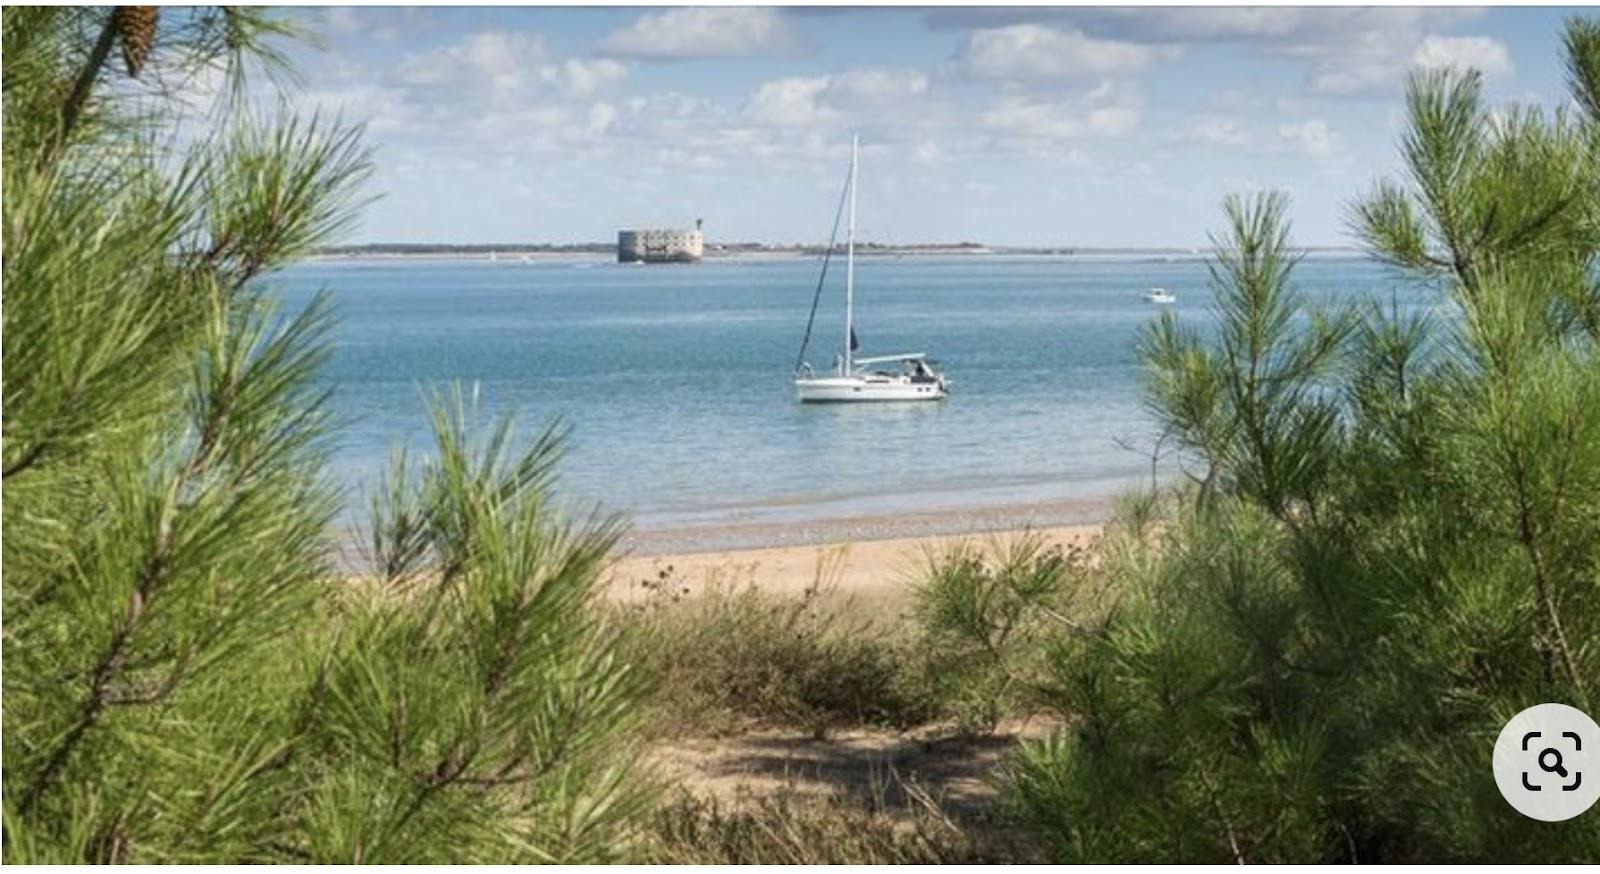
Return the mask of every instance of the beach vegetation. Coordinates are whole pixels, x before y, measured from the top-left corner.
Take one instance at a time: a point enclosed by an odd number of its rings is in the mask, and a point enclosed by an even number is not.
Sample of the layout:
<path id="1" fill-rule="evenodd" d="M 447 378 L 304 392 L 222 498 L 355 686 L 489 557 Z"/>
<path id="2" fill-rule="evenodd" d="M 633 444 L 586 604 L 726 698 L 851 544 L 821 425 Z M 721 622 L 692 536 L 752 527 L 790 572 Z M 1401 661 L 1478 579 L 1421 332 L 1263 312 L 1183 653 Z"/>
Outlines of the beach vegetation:
<path id="1" fill-rule="evenodd" d="M 639 844 L 638 859 L 654 864 L 791 865 L 860 864 L 998 864 L 1036 861 L 1024 839 L 993 821 L 982 822 L 955 817 L 936 800 L 914 787 L 902 787 L 911 797 L 907 806 L 888 806 L 880 798 L 837 791 L 815 794 L 790 790 L 761 796 L 743 795 L 724 800 L 684 793 L 661 805 L 653 815 L 645 837 Z"/>
<path id="2" fill-rule="evenodd" d="M 1058 707 L 1075 721 L 1047 741 L 1025 745 L 1006 767 L 1007 808 L 1060 861 L 1310 862 L 1574 860 L 1600 854 L 1600 820 L 1581 818 L 1555 827 L 1523 817 L 1500 798 L 1489 764 L 1494 739 L 1507 719 L 1529 705 L 1558 700 L 1593 712 L 1600 668 L 1600 376 L 1596 273 L 1600 249 L 1600 127 L 1592 87 L 1600 78 L 1600 32 L 1592 20 L 1569 23 L 1565 43 L 1577 111 L 1490 110 L 1475 71 L 1416 72 L 1407 83 L 1402 179 L 1382 182 L 1352 206 L 1352 227 L 1374 255 L 1410 275 L 1438 301 L 1427 313 L 1379 300 L 1347 312 L 1322 311 L 1296 290 L 1286 199 L 1274 194 L 1229 199 L 1214 258 L 1215 330 L 1202 332 L 1169 315 L 1147 330 L 1142 348 L 1150 409 L 1181 446 L 1192 482 L 1148 549 L 1106 554 L 1106 569 L 1120 578 L 1118 602 L 1083 634 L 1059 634 L 1050 645 Z"/>
<path id="3" fill-rule="evenodd" d="M 628 741 L 642 693 L 591 602 L 619 527 L 609 518 L 569 518 L 553 511 L 547 490 L 562 438 L 556 430 L 522 444 L 505 422 L 483 424 L 463 392 L 435 398 L 433 454 L 416 464 L 400 459 L 377 501 L 371 581 L 356 585 L 336 562 L 340 495 L 324 472 L 330 429 L 326 387 L 313 377 L 329 352 L 330 308 L 323 297 L 298 312 L 282 312 L 261 282 L 350 227 L 372 166 L 357 127 L 252 106 L 242 80 L 248 72 L 284 73 L 276 41 L 292 31 L 274 14 L 246 8 L 7 8 L 3 14 L 4 102 L 4 710 L 3 858 L 7 862 L 419 862 L 603 860 L 617 853 L 649 797 L 632 781 Z"/>
<path id="4" fill-rule="evenodd" d="M 657 578 L 638 581 L 645 596 L 611 609 L 630 659 L 648 678 L 659 706 L 647 720 L 649 732 L 659 737 L 731 735 L 754 729 L 797 728 L 819 738 L 844 729 L 875 728 L 902 731 L 919 728 L 968 737 L 993 733 L 1004 720 L 1024 718 L 1050 709 L 1036 692 L 1047 679 L 1045 640 L 1100 607 L 1103 575 L 1090 572 L 1088 546 L 1055 546 L 1036 532 L 953 541 L 929 548 L 909 572 L 910 601 L 869 607 L 840 591 L 828 574 L 841 555 L 824 556 L 813 584 L 798 592 L 766 591 L 758 580 L 712 579 L 688 585 L 663 568 Z"/>
<path id="5" fill-rule="evenodd" d="M 668 578 L 645 599 L 617 610 L 626 653 L 655 690 L 648 730 L 657 737 L 672 737 L 692 733 L 724 735 L 754 728 L 797 728 L 817 738 L 839 729 L 868 726 L 902 728 L 924 723 L 931 707 L 921 688 L 906 678 L 911 661 L 909 638 L 889 624 L 863 615 L 857 603 L 839 595 L 823 573 L 812 586 L 799 593 L 775 593 L 727 581 L 685 591 Z"/>
<path id="6" fill-rule="evenodd" d="M 952 720 L 958 733 L 968 735 L 992 733 L 1005 718 L 1029 715 L 1041 706 L 1039 690 L 1046 678 L 1045 640 L 1076 626 L 1091 596 L 1087 590 L 1099 577 L 1088 572 L 1087 547 L 1051 545 L 1035 531 L 1013 536 L 957 541 L 946 548 L 930 550 L 912 596 L 918 634 L 911 664 L 938 718 Z"/>

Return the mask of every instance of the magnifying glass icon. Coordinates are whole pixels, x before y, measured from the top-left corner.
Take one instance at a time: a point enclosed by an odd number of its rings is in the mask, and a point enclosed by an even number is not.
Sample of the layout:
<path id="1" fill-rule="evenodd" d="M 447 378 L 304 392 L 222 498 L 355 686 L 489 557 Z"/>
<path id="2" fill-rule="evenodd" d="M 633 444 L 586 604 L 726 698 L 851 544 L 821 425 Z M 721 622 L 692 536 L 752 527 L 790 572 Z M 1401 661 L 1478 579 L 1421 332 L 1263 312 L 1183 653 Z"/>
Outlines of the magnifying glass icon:
<path id="1" fill-rule="evenodd" d="M 1554 748 L 1546 748 L 1538 756 L 1539 767 L 1546 772 L 1556 773 L 1565 778 L 1569 776 L 1568 772 L 1564 765 L 1561 752 Z M 1553 758 L 1553 764 L 1547 763 L 1547 757 Z"/>

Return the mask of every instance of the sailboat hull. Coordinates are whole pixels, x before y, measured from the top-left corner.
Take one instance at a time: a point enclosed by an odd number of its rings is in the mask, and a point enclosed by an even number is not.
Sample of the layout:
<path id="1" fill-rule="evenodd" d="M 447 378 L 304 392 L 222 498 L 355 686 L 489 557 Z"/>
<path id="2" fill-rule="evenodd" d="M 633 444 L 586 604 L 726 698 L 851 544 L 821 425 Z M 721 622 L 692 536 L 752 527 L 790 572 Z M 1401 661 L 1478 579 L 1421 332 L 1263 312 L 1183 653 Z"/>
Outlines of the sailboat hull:
<path id="1" fill-rule="evenodd" d="M 917 381 L 902 378 L 824 377 L 794 380 L 797 400 L 807 403 L 919 402 L 944 400 L 947 396 L 947 389 L 942 382 Z"/>

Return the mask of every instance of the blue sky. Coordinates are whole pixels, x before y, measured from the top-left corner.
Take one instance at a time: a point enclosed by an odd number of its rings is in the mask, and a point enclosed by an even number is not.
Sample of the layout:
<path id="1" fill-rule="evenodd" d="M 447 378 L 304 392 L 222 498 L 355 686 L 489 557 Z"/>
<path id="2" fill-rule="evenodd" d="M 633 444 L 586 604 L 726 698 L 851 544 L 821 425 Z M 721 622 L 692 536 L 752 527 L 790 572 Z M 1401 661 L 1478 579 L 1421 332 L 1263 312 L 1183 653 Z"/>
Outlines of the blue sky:
<path id="1" fill-rule="evenodd" d="M 293 51 L 306 79 L 297 104 L 365 121 L 378 166 L 371 189 L 382 198 L 368 209 L 352 242 L 608 241 L 619 227 L 686 224 L 703 216 L 710 240 L 796 242 L 825 238 L 854 130 L 863 137 L 860 225 L 863 237 L 888 242 L 975 240 L 993 244 L 1064 246 L 1197 246 L 1215 224 L 1225 193 L 1275 187 L 1293 195 L 1297 241 L 1309 245 L 1349 244 L 1342 219 L 1349 200 L 1397 165 L 1401 84 L 1408 69 L 1451 64 L 1481 68 L 1493 103 L 1566 103 L 1557 37 L 1568 10 L 1553 8 L 757 8 L 356 8 L 296 10 L 324 38 L 323 48 Z"/>

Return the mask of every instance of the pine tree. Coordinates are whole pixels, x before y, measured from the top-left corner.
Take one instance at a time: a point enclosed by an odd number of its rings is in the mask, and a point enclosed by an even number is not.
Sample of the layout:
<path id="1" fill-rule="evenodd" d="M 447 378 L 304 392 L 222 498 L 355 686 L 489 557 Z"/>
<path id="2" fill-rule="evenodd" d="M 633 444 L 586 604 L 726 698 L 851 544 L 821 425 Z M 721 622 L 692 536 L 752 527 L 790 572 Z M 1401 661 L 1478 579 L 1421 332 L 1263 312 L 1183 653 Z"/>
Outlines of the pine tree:
<path id="1" fill-rule="evenodd" d="M 1584 860 L 1600 855 L 1600 820 L 1585 817 L 1552 827 L 1522 817 L 1499 797 L 1489 765 L 1493 739 L 1508 717 L 1533 704 L 1562 700 L 1593 711 L 1600 656 L 1600 386 L 1595 274 L 1600 250 L 1600 126 L 1592 99 L 1600 74 L 1600 26 L 1574 19 L 1564 40 L 1578 114 L 1485 108 L 1476 72 L 1417 73 L 1408 82 L 1404 180 L 1383 182 L 1351 209 L 1354 229 L 1375 255 L 1412 272 L 1443 301 L 1433 315 L 1414 315 L 1378 300 L 1335 318 L 1321 318 L 1295 296 L 1283 201 L 1271 197 L 1227 203 L 1230 228 L 1214 255 L 1220 321 L 1212 338 L 1164 318 L 1143 340 L 1150 408 L 1184 449 L 1199 486 L 1181 493 L 1160 544 L 1113 553 L 1107 567 L 1122 593 L 1094 633 L 1060 638 L 1053 650 L 1055 702 L 1076 724 L 1050 742 L 1029 747 L 1009 766 L 1008 798 L 1016 818 L 1043 835 L 1059 860 L 1365 861 Z"/>
<path id="2" fill-rule="evenodd" d="M 393 512 L 376 524 L 390 562 L 378 582 L 356 585 L 333 563 L 340 496 L 326 475 L 327 393 L 313 377 L 329 350 L 330 308 L 324 298 L 300 312 L 280 313 L 262 279 L 345 232 L 361 204 L 370 164 L 356 128 L 278 108 L 262 112 L 243 78 L 249 70 L 289 78 L 273 41 L 294 34 L 282 20 L 250 8 L 115 8 L 7 8 L 3 14 L 4 100 L 4 529 L 4 857 L 7 862 L 501 861 L 598 858 L 613 851 L 640 798 L 626 777 L 624 735 L 637 692 L 588 605 L 617 528 L 607 519 L 565 523 L 544 497 L 560 441 L 555 431 L 519 451 L 506 424 L 479 434 L 465 406 L 439 405 L 439 460 L 391 491 Z M 229 83 L 214 95 L 195 89 L 216 72 Z"/>

